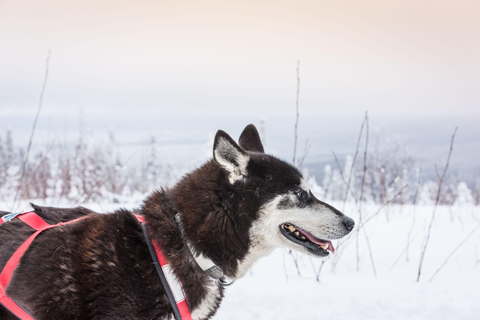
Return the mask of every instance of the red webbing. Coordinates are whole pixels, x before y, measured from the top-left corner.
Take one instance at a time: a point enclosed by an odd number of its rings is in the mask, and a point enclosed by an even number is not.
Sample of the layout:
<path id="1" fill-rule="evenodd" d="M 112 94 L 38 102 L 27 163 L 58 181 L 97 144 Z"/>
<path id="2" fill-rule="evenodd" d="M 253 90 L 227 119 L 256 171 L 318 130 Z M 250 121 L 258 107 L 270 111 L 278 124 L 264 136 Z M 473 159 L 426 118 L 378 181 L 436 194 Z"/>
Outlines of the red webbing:
<path id="1" fill-rule="evenodd" d="M 70 223 L 85 218 L 83 217 L 63 223 L 59 223 L 55 225 L 51 225 L 47 223 L 34 212 L 29 212 L 16 216 L 29 226 L 37 231 L 24 241 L 11 257 L 6 264 L 0 275 L 0 303 L 4 305 L 8 310 L 22 320 L 35 320 L 29 315 L 11 299 L 6 294 L 6 289 L 12 277 L 14 270 L 18 265 L 21 258 L 35 238 L 43 231 L 54 227 Z"/>
<path id="2" fill-rule="evenodd" d="M 42 231 L 55 226 L 57 225 L 51 225 L 47 223 L 41 218 L 36 214 L 33 212 L 29 212 L 18 216 L 18 218 L 28 225 L 32 228 L 38 231 Z"/>
<path id="3" fill-rule="evenodd" d="M 27 239 L 17 250 L 12 256 L 7 263 L 2 271 L 0 275 L 0 302 L 8 309 L 18 317 L 23 320 L 34 320 L 29 315 L 12 300 L 5 294 L 6 288 L 10 281 L 13 273 L 19 262 L 21 258 L 32 242 L 41 231 L 42 230 L 38 230 Z"/>
<path id="4" fill-rule="evenodd" d="M 3 306 L 20 319 L 23 320 L 34 320 L 34 318 L 33 318 L 20 307 L 12 300 L 7 296 L 6 297 L 5 295 L 0 298 L 0 302 Z"/>
<path id="5" fill-rule="evenodd" d="M 152 243 L 154 247 L 155 251 L 156 254 L 160 264 L 163 268 L 163 266 L 168 264 L 168 262 L 164 256 L 157 242 L 153 240 L 152 239 Z"/>
<path id="6" fill-rule="evenodd" d="M 192 320 L 192 317 L 189 309 L 187 304 L 187 300 L 185 299 L 180 302 L 177 303 L 177 306 L 181 316 L 183 320 Z"/>
<path id="7" fill-rule="evenodd" d="M 137 219 L 140 223 L 145 223 L 145 219 L 144 216 L 139 215 L 135 215 Z"/>
<path id="8" fill-rule="evenodd" d="M 179 302 L 176 301 L 177 307 L 182 318 L 182 320 L 192 320 L 192 318 L 187 302 L 185 293 L 183 292 L 184 297 L 186 298 Z M 155 250 L 156 255 L 162 269 L 167 265 L 169 264 L 168 261 L 163 254 L 160 248 L 160 247 L 156 241 L 152 240 L 152 243 Z"/>
<path id="9" fill-rule="evenodd" d="M 192 317 L 188 306 L 185 293 L 183 293 L 184 297 L 186 298 L 179 302 L 176 302 L 177 307 L 182 318 L 182 320 L 192 320 Z M 156 241 L 151 240 L 152 243 L 155 251 L 155 253 L 162 269 L 163 269 L 164 266 L 168 265 L 168 261 L 163 254 L 160 248 L 160 247 Z M 135 215 L 137 219 L 140 223 L 145 223 L 145 219 L 144 216 L 136 215 Z"/>

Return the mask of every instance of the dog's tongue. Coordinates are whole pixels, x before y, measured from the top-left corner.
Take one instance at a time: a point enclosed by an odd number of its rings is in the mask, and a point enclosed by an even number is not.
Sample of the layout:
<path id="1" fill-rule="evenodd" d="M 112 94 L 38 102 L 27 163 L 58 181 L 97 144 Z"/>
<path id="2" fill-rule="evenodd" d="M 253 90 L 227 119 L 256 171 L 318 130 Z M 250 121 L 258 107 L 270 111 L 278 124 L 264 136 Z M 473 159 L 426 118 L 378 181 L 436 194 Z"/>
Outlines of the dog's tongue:
<path id="1" fill-rule="evenodd" d="M 309 240 L 314 243 L 320 246 L 323 246 L 328 245 L 328 247 L 327 249 L 331 251 L 333 254 L 335 251 L 335 250 L 331 242 L 332 241 L 323 241 L 317 238 L 308 232 L 304 230 L 302 230 L 302 231 Z"/>

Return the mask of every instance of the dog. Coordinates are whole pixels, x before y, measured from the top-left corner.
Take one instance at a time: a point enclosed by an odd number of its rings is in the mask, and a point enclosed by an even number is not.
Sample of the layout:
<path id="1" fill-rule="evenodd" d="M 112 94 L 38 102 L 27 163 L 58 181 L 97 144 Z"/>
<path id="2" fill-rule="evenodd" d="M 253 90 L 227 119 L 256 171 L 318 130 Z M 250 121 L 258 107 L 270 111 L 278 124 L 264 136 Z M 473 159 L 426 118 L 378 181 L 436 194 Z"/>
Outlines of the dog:
<path id="1" fill-rule="evenodd" d="M 6 290 L 6 294 L 36 319 L 174 319 L 174 313 L 161 280 L 158 276 L 137 215 L 142 217 L 149 237 L 159 245 L 169 264 L 171 272 L 181 283 L 192 319 L 210 319 L 218 309 L 224 295 L 225 286 L 235 279 L 242 277 L 255 262 L 271 253 L 275 248 L 284 247 L 314 256 L 325 257 L 335 250 L 330 240 L 341 238 L 353 230 L 355 222 L 333 207 L 319 200 L 311 193 L 300 172 L 293 166 L 273 156 L 265 154 L 257 129 L 249 124 L 241 134 L 238 144 L 226 133 L 220 130 L 216 134 L 213 147 L 213 158 L 181 179 L 174 187 L 153 192 L 136 213 L 121 209 L 109 214 L 102 214 L 80 207 L 67 209 L 33 206 L 35 213 L 49 224 L 79 220 L 44 231 L 32 243 L 21 259 Z M 4 267 L 11 255 L 34 231 L 17 218 L 0 225 L 0 269 Z M 215 265 L 214 275 L 201 266 L 200 258 Z M 0 319 L 17 319 L 4 308 L 0 306 Z"/>

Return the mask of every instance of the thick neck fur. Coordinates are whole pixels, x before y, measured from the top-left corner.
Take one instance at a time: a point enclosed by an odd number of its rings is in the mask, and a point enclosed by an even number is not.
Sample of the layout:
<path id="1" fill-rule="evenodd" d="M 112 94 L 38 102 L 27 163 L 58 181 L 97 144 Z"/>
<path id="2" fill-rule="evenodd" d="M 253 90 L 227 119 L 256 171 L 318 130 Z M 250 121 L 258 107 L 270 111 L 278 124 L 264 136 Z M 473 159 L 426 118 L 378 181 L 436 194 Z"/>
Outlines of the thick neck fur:
<path id="1" fill-rule="evenodd" d="M 254 218 L 251 213 L 256 211 L 246 207 L 244 203 L 252 203 L 257 197 L 252 193 L 251 199 L 245 199 L 245 186 L 240 182 L 233 185 L 229 183 L 227 174 L 215 161 L 209 161 L 201 167 L 183 178 L 175 187 L 167 191 L 156 191 L 146 200 L 142 209 L 151 237 L 163 245 L 163 249 L 177 277 L 183 282 L 188 301 L 189 296 L 194 296 L 196 300 L 189 299 L 188 303 L 192 309 L 202 304 L 202 300 L 208 294 L 212 287 L 212 281 L 196 263 L 184 242 L 186 237 L 196 251 L 209 258 L 224 271 L 227 276 L 236 278 L 240 262 L 244 260 L 247 255 L 249 247 L 249 230 Z M 183 235 L 175 219 L 176 213 L 180 213 L 184 231 Z M 217 308 L 223 295 L 223 288 L 216 289 L 218 295 Z"/>
<path id="2" fill-rule="evenodd" d="M 174 203 L 167 195 L 164 190 L 154 192 L 149 196 L 142 207 L 141 212 L 145 217 L 148 230 L 152 239 L 162 245 L 161 249 L 169 262 L 175 275 L 182 283 L 191 312 L 194 320 L 199 319 L 209 319 L 217 310 L 223 297 L 223 287 L 219 286 L 202 270 L 198 266 L 183 240 L 182 235 L 175 220 L 176 212 Z"/>
<path id="3" fill-rule="evenodd" d="M 245 197 L 244 183 L 238 182 L 232 185 L 229 181 L 227 172 L 220 168 L 216 161 L 210 161 L 181 180 L 170 193 L 177 206 L 177 210 L 181 213 L 186 236 L 196 250 L 209 258 L 222 269 L 227 276 L 236 278 L 239 264 L 246 256 L 250 245 L 249 232 L 253 219 L 251 212 L 244 204 L 250 201 L 249 196 Z"/>
<path id="4" fill-rule="evenodd" d="M 241 204 L 246 200 L 240 198 L 240 182 L 233 186 L 229 183 L 226 174 L 213 160 L 186 176 L 173 189 L 153 193 L 145 202 L 143 210 L 153 237 L 157 237 L 160 242 L 166 244 L 176 252 L 183 250 L 182 235 L 175 220 L 176 212 L 180 213 L 184 229 L 184 234 L 196 250 L 209 258 L 223 270 L 229 277 L 235 277 L 239 262 L 246 256 L 249 246 L 249 229 L 253 219 L 249 212 L 242 212 Z"/>

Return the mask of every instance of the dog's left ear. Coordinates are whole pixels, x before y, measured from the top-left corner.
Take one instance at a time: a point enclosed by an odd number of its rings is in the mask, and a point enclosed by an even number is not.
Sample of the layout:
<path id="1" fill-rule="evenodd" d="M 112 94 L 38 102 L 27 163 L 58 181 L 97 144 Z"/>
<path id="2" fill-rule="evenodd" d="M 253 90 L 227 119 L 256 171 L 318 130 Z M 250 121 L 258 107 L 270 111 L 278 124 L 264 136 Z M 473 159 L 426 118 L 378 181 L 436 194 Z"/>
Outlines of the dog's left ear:
<path id="1" fill-rule="evenodd" d="M 250 158 L 246 151 L 239 146 L 228 134 L 221 130 L 219 130 L 215 137 L 213 151 L 213 156 L 216 162 L 229 173 L 229 181 L 232 185 L 237 181 L 242 180 L 247 174 L 247 166 Z"/>
<path id="2" fill-rule="evenodd" d="M 248 124 L 250 125 L 246 126 L 239 138 L 239 145 L 244 149 L 248 151 L 252 151 L 257 152 L 264 153 L 264 149 L 261 141 L 260 136 L 256 128 L 253 124 Z"/>

